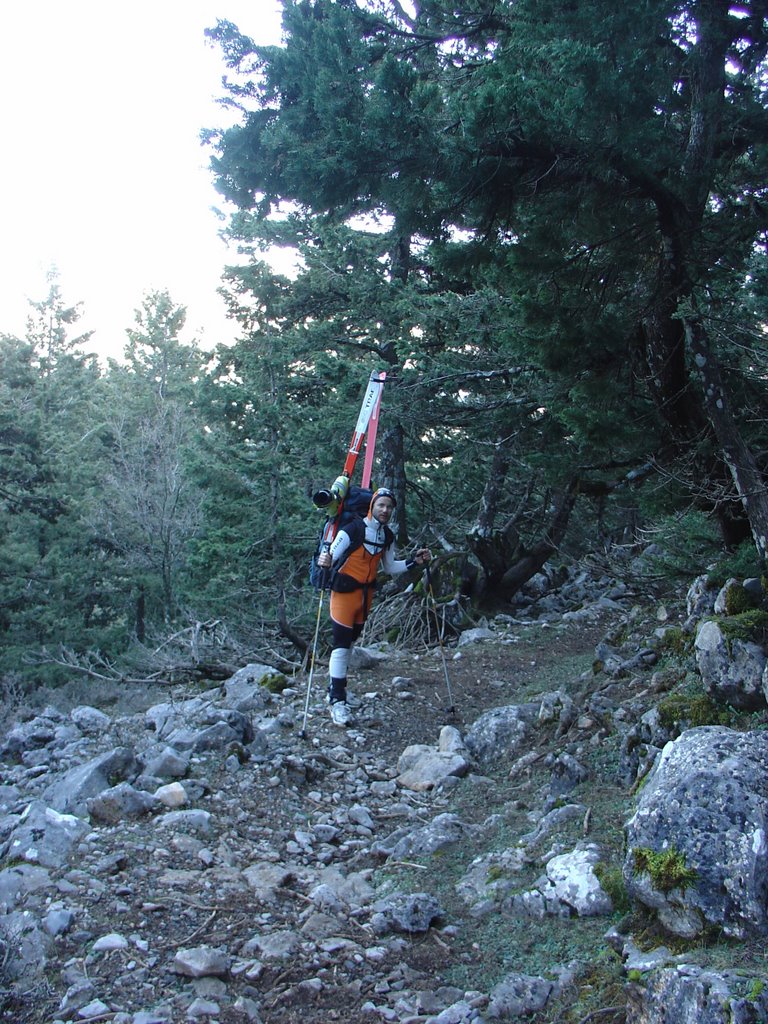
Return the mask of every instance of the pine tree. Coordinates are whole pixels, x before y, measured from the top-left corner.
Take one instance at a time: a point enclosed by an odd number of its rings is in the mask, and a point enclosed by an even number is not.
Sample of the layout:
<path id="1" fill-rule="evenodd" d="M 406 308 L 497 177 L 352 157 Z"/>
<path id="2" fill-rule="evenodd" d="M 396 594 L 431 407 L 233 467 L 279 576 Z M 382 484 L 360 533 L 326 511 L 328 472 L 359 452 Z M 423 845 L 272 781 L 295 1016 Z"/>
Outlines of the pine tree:
<path id="1" fill-rule="evenodd" d="M 586 479 L 586 489 L 604 497 L 643 465 L 660 466 L 719 512 L 744 507 L 760 554 L 768 534 L 768 505 L 749 418 L 740 413 L 745 380 L 729 371 L 736 353 L 716 328 L 721 316 L 754 331 L 742 284 L 766 225 L 761 196 L 767 118 L 760 77 L 766 46 L 760 9 L 747 4 L 741 12 L 700 1 L 676 6 L 658 0 L 637 10 L 596 1 L 575 6 L 564 2 L 475 3 L 460 10 L 439 0 L 419 5 L 412 17 L 400 5 L 335 2 L 286 4 L 284 48 L 257 48 L 226 24 L 215 33 L 231 68 L 247 72 L 247 83 L 230 91 L 246 114 L 242 124 L 211 137 L 218 151 L 213 163 L 222 193 L 263 219 L 285 201 L 349 227 L 359 215 L 391 218 L 393 238 L 387 263 L 392 281 L 420 275 L 428 290 L 469 300 L 489 289 L 500 338 L 474 350 L 488 372 L 525 366 L 536 411 L 526 423 L 507 398 L 503 415 L 482 420 L 489 445 L 518 433 L 540 433 L 542 446 L 529 457 L 558 489 L 568 488 L 569 467 Z M 461 371 L 415 316 L 432 385 Z"/>

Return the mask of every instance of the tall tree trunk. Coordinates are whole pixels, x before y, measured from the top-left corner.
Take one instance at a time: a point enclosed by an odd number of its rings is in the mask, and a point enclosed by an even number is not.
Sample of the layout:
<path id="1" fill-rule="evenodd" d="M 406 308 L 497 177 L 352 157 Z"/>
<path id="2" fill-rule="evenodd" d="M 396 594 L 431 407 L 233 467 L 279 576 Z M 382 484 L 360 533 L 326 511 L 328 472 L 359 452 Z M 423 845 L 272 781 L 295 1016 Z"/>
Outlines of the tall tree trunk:
<path id="1" fill-rule="evenodd" d="M 143 585 L 140 585 L 136 599 L 135 620 L 135 628 L 136 638 L 139 643 L 144 643 L 146 635 L 145 608 L 145 590 Z"/>
<path id="2" fill-rule="evenodd" d="M 499 440 L 495 447 L 490 473 L 484 488 L 476 523 L 472 533 L 477 536 L 488 537 L 493 529 L 497 512 L 498 502 L 506 481 L 509 465 L 509 450 Z"/>
<path id="3" fill-rule="evenodd" d="M 515 525 L 515 517 L 511 518 L 501 530 L 494 529 L 499 500 L 504 487 L 509 466 L 509 451 L 499 442 L 495 449 L 488 477 L 484 487 L 476 522 L 467 535 L 468 546 L 481 565 L 484 577 L 482 585 L 483 593 L 491 592 L 497 588 L 519 549 L 519 537 Z"/>
<path id="4" fill-rule="evenodd" d="M 408 531 L 404 442 L 404 431 L 400 422 L 394 422 L 382 433 L 379 450 L 380 474 L 376 484 L 392 489 L 397 497 L 397 514 L 398 542 L 399 546 L 407 544 L 409 536 Z"/>
<path id="5" fill-rule="evenodd" d="M 579 493 L 579 478 L 573 477 L 556 507 L 549 526 L 541 540 L 536 543 L 505 573 L 500 585 L 500 595 L 507 599 L 515 594 L 525 582 L 538 572 L 558 549 L 567 529 L 568 523 Z"/>
<path id="6" fill-rule="evenodd" d="M 700 320 L 689 317 L 684 321 L 688 344 L 702 385 L 705 409 L 720 446 L 748 520 L 759 557 L 764 561 L 768 550 L 768 493 L 763 475 L 752 452 L 746 443 L 734 419 L 719 365 L 710 348 L 708 335 Z"/>

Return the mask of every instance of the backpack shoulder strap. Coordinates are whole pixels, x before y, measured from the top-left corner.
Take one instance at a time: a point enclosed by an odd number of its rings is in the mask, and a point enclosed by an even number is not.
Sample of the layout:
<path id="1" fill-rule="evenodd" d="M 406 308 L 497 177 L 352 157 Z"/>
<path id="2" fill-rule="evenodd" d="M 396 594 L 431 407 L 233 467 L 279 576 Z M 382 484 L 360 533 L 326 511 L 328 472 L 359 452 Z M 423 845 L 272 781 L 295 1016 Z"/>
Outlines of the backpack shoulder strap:
<path id="1" fill-rule="evenodd" d="M 347 534 L 350 539 L 350 543 L 345 555 L 345 560 L 355 550 L 363 544 L 365 537 L 365 524 L 363 519 L 359 516 L 355 516 L 345 523 L 339 528 Z"/>

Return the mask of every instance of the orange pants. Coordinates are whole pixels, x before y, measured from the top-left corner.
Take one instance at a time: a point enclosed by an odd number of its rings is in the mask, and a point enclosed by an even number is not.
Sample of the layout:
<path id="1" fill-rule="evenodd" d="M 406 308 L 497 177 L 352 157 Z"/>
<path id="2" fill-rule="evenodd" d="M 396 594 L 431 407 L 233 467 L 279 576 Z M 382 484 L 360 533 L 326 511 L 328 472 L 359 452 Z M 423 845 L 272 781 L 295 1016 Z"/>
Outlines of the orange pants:
<path id="1" fill-rule="evenodd" d="M 331 592 L 330 601 L 330 617 L 334 623 L 348 628 L 352 628 L 357 625 L 362 626 L 370 610 L 373 597 L 374 587 L 362 587 L 347 593 Z"/>

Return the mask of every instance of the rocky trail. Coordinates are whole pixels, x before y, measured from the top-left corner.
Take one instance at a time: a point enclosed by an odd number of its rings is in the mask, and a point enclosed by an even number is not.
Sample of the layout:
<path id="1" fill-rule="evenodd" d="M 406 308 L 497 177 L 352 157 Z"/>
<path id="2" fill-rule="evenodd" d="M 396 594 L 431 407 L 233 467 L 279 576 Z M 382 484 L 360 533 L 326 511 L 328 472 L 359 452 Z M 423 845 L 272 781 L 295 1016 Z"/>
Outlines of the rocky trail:
<path id="1" fill-rule="evenodd" d="M 354 721 L 347 730 L 333 725 L 321 700 L 325 675 L 317 676 L 306 733 L 302 733 L 306 678 L 298 678 L 281 690 L 266 666 L 248 666 L 223 685 L 203 690 L 158 687 L 137 710 L 47 707 L 27 715 L 8 732 L 2 743 L 0 903 L 4 904 L 0 1020 L 44 1024 L 60 1021 L 113 1021 L 117 1024 L 200 1022 L 454 1024 L 521 1017 L 533 1021 L 623 1020 L 627 971 L 620 879 L 622 825 L 632 796 L 621 778 L 622 741 L 664 685 L 652 642 L 656 608 L 641 611 L 629 591 L 599 598 L 582 609 L 526 621 L 500 617 L 445 651 L 403 652 L 388 648 L 359 651 L 352 680 Z M 608 650 L 615 660 L 611 675 L 600 660 Z"/>

